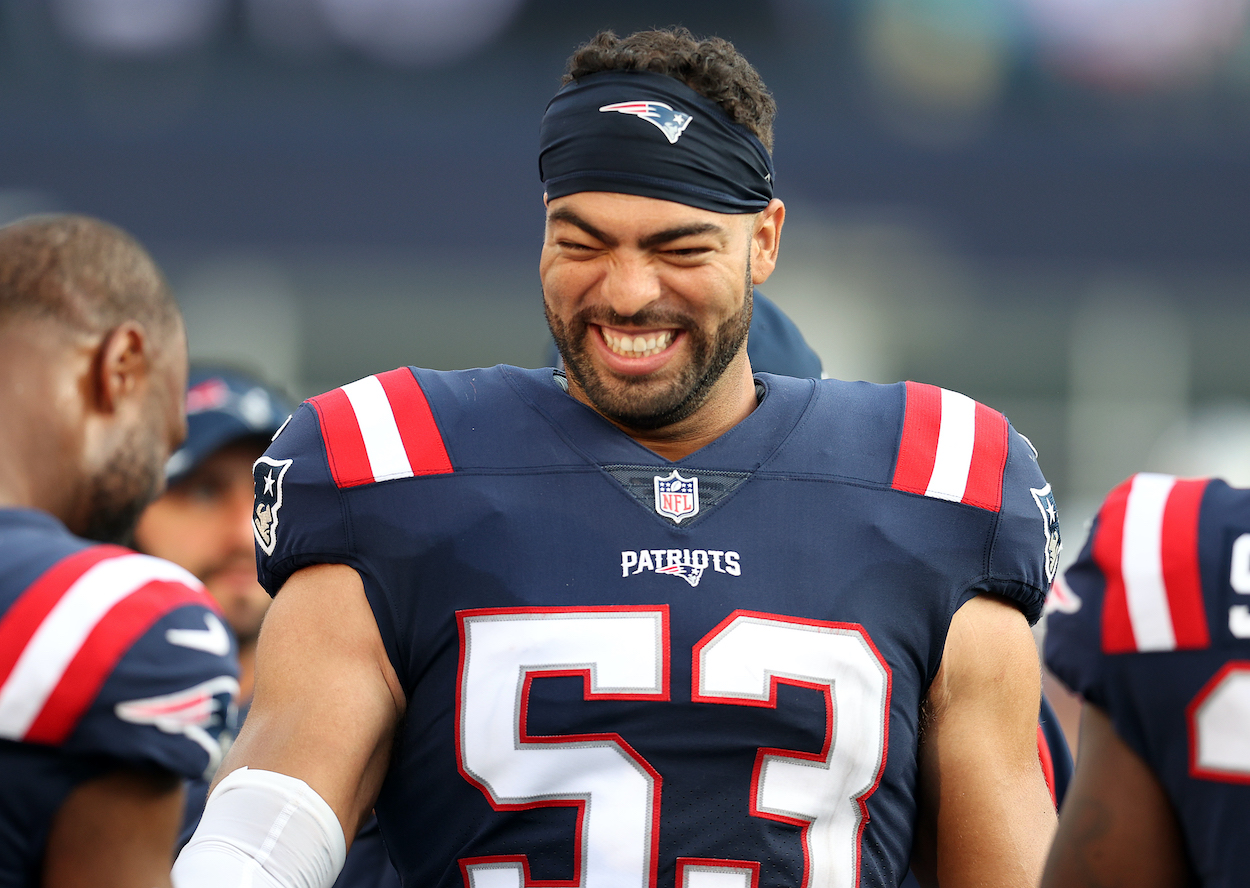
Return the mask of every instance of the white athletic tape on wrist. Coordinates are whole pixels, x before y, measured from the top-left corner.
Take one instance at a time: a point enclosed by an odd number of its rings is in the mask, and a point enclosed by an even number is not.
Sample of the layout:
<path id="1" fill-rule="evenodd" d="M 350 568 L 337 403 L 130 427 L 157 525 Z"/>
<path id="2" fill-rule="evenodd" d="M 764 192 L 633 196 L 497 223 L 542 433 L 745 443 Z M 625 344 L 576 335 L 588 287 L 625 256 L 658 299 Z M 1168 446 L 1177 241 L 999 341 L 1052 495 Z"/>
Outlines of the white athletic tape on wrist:
<path id="1" fill-rule="evenodd" d="M 347 845 L 340 823 L 330 806 L 304 781 L 272 771 L 242 768 L 226 776 L 209 797 L 198 827 L 176 861 L 172 873 L 174 888 L 331 888 L 344 863 Z"/>

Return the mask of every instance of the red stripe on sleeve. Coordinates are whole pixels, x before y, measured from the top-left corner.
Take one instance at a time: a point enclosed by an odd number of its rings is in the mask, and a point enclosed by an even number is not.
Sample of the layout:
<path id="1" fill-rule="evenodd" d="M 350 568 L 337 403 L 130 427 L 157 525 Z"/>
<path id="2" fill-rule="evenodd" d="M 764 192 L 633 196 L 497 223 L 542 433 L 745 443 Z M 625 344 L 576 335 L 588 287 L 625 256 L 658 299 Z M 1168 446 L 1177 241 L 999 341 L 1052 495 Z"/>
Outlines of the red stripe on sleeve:
<path id="1" fill-rule="evenodd" d="M 1108 496 L 1100 510 L 1091 550 L 1094 561 L 1102 571 L 1105 583 L 1102 611 L 1102 646 L 1105 653 L 1122 653 L 1138 650 L 1131 623 L 1122 571 L 1123 535 L 1127 504 L 1132 482 L 1131 478 L 1114 489 Z"/>
<path id="2" fill-rule="evenodd" d="M 941 421 L 941 389 L 936 386 L 908 381 L 906 385 L 904 422 L 892 485 L 894 489 L 923 495 L 928 488 L 935 462 Z"/>
<path id="3" fill-rule="evenodd" d="M 129 550 L 117 546 L 100 545 L 80 550 L 62 559 L 47 570 L 21 594 L 0 621 L 0 687 L 7 680 L 18 660 L 36 631 L 69 588 L 88 570 L 103 560 L 129 554 Z"/>
<path id="4" fill-rule="evenodd" d="M 1001 509 L 1003 481 L 1008 451 L 1008 425 L 1005 417 L 1000 413 L 978 402 L 975 408 L 974 445 L 968 480 L 962 502 L 996 512 Z"/>
<path id="5" fill-rule="evenodd" d="M 1177 480 L 1172 489 L 1164 508 L 1161 557 L 1164 581 L 1176 642 L 1176 649 L 1202 649 L 1211 646 L 1201 583 L 1198 547 L 1199 511 L 1208 481 L 1204 479 Z"/>
<path id="6" fill-rule="evenodd" d="M 317 412 L 332 475 L 337 486 L 341 488 L 356 486 L 374 482 L 375 478 L 355 412 L 346 393 L 340 388 L 309 400 Z"/>
<path id="7" fill-rule="evenodd" d="M 101 619 L 88 635 L 24 737 L 26 741 L 54 745 L 62 743 L 67 739 L 120 661 L 133 644 L 160 619 L 177 608 L 190 604 L 205 605 L 207 595 L 175 581 L 153 581 L 139 587 L 112 607 Z"/>
<path id="8" fill-rule="evenodd" d="M 376 375 L 389 401 L 408 459 L 414 475 L 448 474 L 454 471 L 442 437 L 423 391 L 410 369 L 403 367 Z"/>
<path id="9" fill-rule="evenodd" d="M 1053 805 L 1058 809 L 1058 804 L 1053 756 L 1043 728 L 1039 723 L 1037 730 L 1037 741 L 1039 758 L 1045 781 L 1051 796 Z"/>

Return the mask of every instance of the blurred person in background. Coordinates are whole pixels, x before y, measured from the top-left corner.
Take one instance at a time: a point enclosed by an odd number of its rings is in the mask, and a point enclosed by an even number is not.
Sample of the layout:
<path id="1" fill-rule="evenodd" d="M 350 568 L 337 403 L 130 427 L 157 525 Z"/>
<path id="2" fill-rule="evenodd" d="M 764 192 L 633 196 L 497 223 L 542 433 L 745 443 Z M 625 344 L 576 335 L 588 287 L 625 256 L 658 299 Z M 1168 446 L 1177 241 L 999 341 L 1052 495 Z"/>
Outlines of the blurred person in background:
<path id="1" fill-rule="evenodd" d="M 166 491 L 143 512 L 134 531 L 138 550 L 177 563 L 200 579 L 218 604 L 238 643 L 240 672 L 238 702 L 241 722 L 252 697 L 256 640 L 271 599 L 256 580 L 254 532 L 252 526 L 253 498 L 252 467 L 293 409 L 284 396 L 252 375 L 226 368 L 205 367 L 192 369 L 186 398 L 187 438 L 166 464 Z"/>
<path id="2" fill-rule="evenodd" d="M 568 373 L 507 367 L 449 372 L 404 367 L 355 382 L 304 403 L 255 467 L 260 580 L 275 596 L 258 643 L 256 701 L 211 793 L 202 822 L 174 868 L 180 888 L 232 884 L 245 874 L 256 885 L 330 885 L 359 823 L 373 807 L 405 885 L 517 888 L 534 883 L 723 886 L 899 884 L 911 863 L 927 884 L 1035 886 L 1056 820 L 1038 756 L 1039 663 L 1029 624 L 1039 618 L 1060 543 L 1052 498 L 1030 445 L 997 413 L 953 392 L 914 383 L 887 386 L 753 374 L 746 349 L 754 290 L 776 267 L 785 207 L 773 194 L 771 95 L 732 45 L 674 30 L 598 36 L 577 52 L 540 128 L 548 224 L 539 264 L 546 313 Z"/>
<path id="3" fill-rule="evenodd" d="M 159 270 L 139 244 L 113 226 L 80 215 L 25 219 L 0 229 L 0 515 L 0 885 L 26 888 L 167 886 L 183 802 L 181 782 L 215 767 L 237 684 L 234 650 L 214 603 L 197 579 L 173 564 L 121 548 L 143 506 L 162 488 L 164 462 L 184 436 L 183 397 L 187 372 L 185 332 L 179 310 Z"/>
<path id="4" fill-rule="evenodd" d="M 1179 479 L 1170 475 L 1141 473 L 1120 484 L 1102 504 L 1080 556 L 1056 584 L 1047 607 L 1046 663 L 1057 677 L 1083 698 L 1076 770 L 1045 873 L 1044 888 L 1114 884 L 1148 888 L 1194 885 L 1216 888 L 1250 885 L 1245 859 L 1245 838 L 1250 812 L 1250 492 L 1214 479 Z"/>
<path id="5" fill-rule="evenodd" d="M 256 376 L 237 369 L 205 366 L 192 368 L 186 397 L 187 437 L 165 466 L 167 490 L 142 513 L 134 533 L 138 550 L 174 562 L 198 577 L 218 604 L 238 644 L 239 665 L 238 722 L 243 723 L 251 703 L 257 638 L 270 598 L 257 581 L 253 517 L 253 466 L 293 410 L 288 398 Z M 337 883 L 337 888 L 380 888 L 398 883 L 374 821 L 370 820 L 357 838 Z M 189 838 L 202 812 L 209 784 L 207 778 L 189 782 L 182 842 Z"/>

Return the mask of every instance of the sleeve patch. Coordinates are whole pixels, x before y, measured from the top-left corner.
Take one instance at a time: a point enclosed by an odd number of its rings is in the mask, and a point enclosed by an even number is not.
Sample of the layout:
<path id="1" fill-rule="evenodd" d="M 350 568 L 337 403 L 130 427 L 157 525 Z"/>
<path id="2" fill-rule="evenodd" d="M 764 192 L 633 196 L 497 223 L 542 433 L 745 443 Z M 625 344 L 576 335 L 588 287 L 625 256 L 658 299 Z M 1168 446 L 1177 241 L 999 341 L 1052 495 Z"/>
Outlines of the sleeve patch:
<path id="1" fill-rule="evenodd" d="M 1113 490 L 1102 507 L 1092 544 L 1092 557 L 1106 579 L 1102 618 L 1102 648 L 1107 654 L 1209 648 L 1210 640 L 1202 592 L 1198 550 L 1199 511 L 1207 480 L 1180 480 L 1168 475 L 1140 473 Z"/>
<path id="2" fill-rule="evenodd" d="M 422 388 L 408 368 L 400 368 L 362 379 L 310 400 L 317 413 L 328 456 L 331 473 L 337 486 L 343 488 L 414 476 L 451 473 L 454 469 Z"/>
<path id="3" fill-rule="evenodd" d="M 935 386 L 908 381 L 906 385 L 906 400 L 903 427 L 892 483 L 894 489 L 974 506 L 996 512 L 1001 509 L 1003 478 L 1008 450 L 1008 427 L 1005 416 L 961 394 Z"/>
<path id="4" fill-rule="evenodd" d="M 172 564 L 115 547 L 90 548 L 61 561 L 36 581 L 0 622 L 0 738 L 52 744 L 64 742 L 126 652 L 156 621 L 180 606 L 194 604 L 215 609 L 215 604 L 192 574 Z"/>

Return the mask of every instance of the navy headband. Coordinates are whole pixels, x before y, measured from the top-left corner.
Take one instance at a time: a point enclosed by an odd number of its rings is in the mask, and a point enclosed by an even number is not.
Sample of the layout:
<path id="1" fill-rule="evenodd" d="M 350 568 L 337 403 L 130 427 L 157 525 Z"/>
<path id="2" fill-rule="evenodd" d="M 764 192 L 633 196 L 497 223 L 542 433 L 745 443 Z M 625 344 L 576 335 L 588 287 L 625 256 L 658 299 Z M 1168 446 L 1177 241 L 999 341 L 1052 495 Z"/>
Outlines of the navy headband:
<path id="1" fill-rule="evenodd" d="M 773 165 L 764 145 L 744 127 L 731 121 L 720 107 L 670 76 L 640 71 L 606 71 L 586 76 L 563 87 L 549 103 L 540 128 L 540 172 L 549 200 L 584 191 L 616 192 L 668 200 L 720 213 L 752 213 L 764 210 L 773 196 Z"/>

